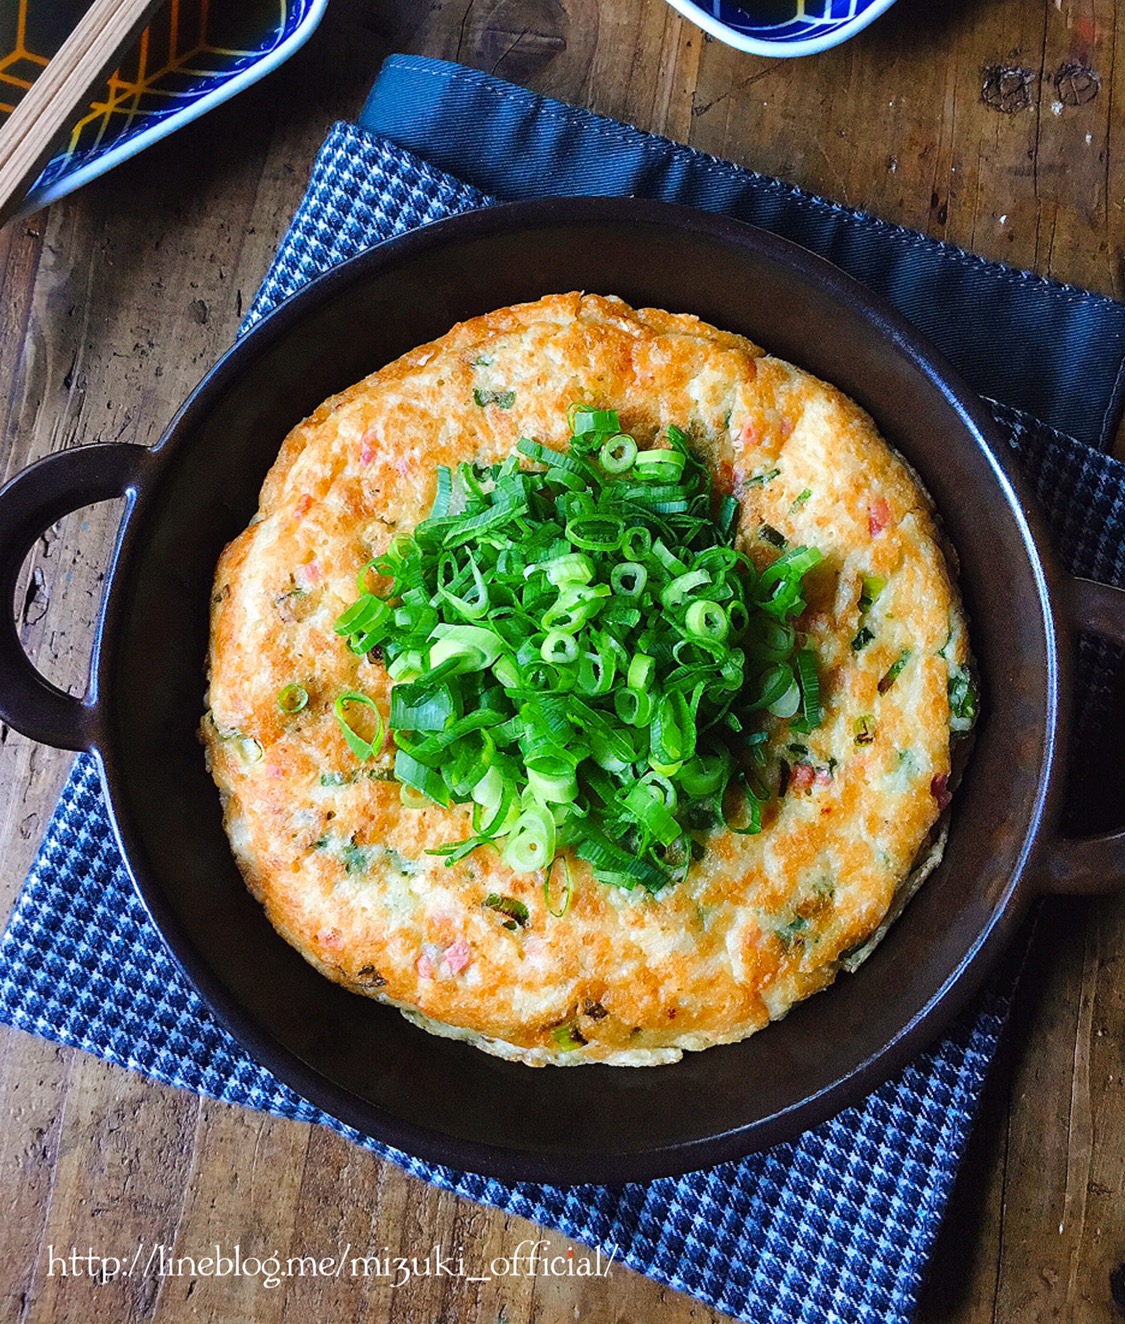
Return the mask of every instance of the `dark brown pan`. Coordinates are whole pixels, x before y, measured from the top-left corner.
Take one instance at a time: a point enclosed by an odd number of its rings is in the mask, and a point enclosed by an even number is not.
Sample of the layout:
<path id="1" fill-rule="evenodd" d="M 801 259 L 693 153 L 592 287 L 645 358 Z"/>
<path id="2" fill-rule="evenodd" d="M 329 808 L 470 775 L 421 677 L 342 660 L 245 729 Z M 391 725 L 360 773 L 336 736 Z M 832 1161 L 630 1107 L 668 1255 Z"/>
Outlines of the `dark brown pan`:
<path id="1" fill-rule="evenodd" d="M 724 218 L 634 199 L 579 199 L 516 204 L 457 217 L 379 246 L 312 283 L 244 337 L 204 379 L 154 450 L 116 444 L 63 451 L 26 470 L 0 491 L 0 587 L 10 605 L 20 562 L 34 539 L 64 512 L 124 493 L 129 499 L 110 576 L 87 698 L 68 698 L 35 673 L 21 650 L 9 610 L 0 622 L 0 719 L 44 743 L 96 752 L 122 851 L 144 903 L 178 963 L 220 1021 L 255 1059 L 326 1111 L 386 1143 L 432 1161 L 506 1178 L 562 1182 L 646 1179 L 730 1160 L 793 1135 L 861 1098 L 934 1038 L 980 985 L 1037 893 L 1103 891 L 1125 880 L 1125 835 L 1064 841 L 1060 809 L 1077 630 L 1090 629 L 1125 643 L 1125 593 L 1060 574 L 1012 460 L 978 399 L 898 315 L 828 263 L 779 238 Z M 956 798 L 945 859 L 867 964 L 759 1035 L 655 1069 L 530 1069 L 415 1030 L 394 1011 L 345 992 L 317 974 L 272 931 L 235 869 L 195 732 L 202 709 L 210 582 L 220 549 L 253 515 L 261 482 L 287 430 L 324 398 L 467 316 L 575 287 L 620 295 L 631 303 L 697 313 L 836 384 L 864 405 L 925 480 L 961 560 L 961 581 L 983 683 L 984 713 L 967 773 Z"/>

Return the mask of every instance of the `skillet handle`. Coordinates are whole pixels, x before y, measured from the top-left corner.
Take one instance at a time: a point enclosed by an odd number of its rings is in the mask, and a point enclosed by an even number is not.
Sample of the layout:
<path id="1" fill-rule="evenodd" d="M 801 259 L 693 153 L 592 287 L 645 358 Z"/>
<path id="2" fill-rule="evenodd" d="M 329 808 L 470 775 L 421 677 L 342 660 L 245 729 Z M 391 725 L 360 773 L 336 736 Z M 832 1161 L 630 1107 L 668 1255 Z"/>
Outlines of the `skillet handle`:
<path id="1" fill-rule="evenodd" d="M 147 447 L 122 443 L 86 446 L 51 454 L 15 475 L 0 491 L 0 720 L 31 739 L 63 749 L 89 749 L 94 742 L 97 725 L 97 697 L 92 667 L 85 698 L 70 696 L 39 674 L 26 655 L 15 626 L 15 591 L 20 568 L 33 543 L 57 520 L 83 506 L 132 493 L 148 453 Z"/>
<path id="2" fill-rule="evenodd" d="M 1049 846 L 1043 870 L 1044 890 L 1057 894 L 1090 895 L 1110 892 L 1125 886 L 1125 829 L 1087 838 L 1057 840 Z M 1125 646 L 1125 591 L 1089 580 L 1075 578 L 1070 581 L 1071 617 L 1078 629 L 1099 635 Z"/>

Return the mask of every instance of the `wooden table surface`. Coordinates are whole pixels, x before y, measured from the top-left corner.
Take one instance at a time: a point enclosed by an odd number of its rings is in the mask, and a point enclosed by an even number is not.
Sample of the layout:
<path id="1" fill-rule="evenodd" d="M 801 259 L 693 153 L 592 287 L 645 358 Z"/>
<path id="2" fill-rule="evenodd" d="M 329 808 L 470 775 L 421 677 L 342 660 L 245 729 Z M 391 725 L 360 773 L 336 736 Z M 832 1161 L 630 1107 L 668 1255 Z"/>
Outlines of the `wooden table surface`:
<path id="1" fill-rule="evenodd" d="M 0 474 L 9 475 L 44 453 L 97 440 L 155 441 L 184 395 L 231 341 L 300 195 L 328 124 L 354 115 L 383 56 L 396 49 L 459 60 L 687 142 L 986 255 L 1119 296 L 1125 225 L 1125 60 L 1114 60 L 1125 8 L 1104 0 L 903 0 L 857 40 L 823 56 L 774 63 L 728 51 L 654 0 L 332 0 L 320 31 L 280 73 L 73 197 L 0 233 Z M 243 1254 L 332 1255 L 349 1243 L 384 1254 L 423 1254 L 435 1244 L 464 1255 L 469 1273 L 538 1234 L 531 1225 L 437 1192 L 323 1130 L 205 1101 L 20 1033 L 0 1033 L 0 1320 L 419 1321 L 709 1321 L 725 1317 L 620 1267 L 604 1278 L 417 1279 L 397 1289 L 373 1280 L 301 1278 L 268 1289 L 253 1277 L 122 1277 L 103 1285 L 50 1272 L 48 1250 L 113 1255 L 143 1242 L 182 1257 L 240 1245 Z M 918 1318 L 928 1324 L 1061 1320 L 1074 1324 L 1125 1317 L 1111 1297 L 1110 1273 L 1125 1256 L 1125 902 L 1105 899 L 1049 903 L 936 1252 Z M 103 505 L 64 520 L 33 548 L 17 598 L 26 648 L 56 682 L 80 690 L 116 509 Z M 71 758 L 0 728 L 0 903 L 6 914 L 37 846 Z"/>

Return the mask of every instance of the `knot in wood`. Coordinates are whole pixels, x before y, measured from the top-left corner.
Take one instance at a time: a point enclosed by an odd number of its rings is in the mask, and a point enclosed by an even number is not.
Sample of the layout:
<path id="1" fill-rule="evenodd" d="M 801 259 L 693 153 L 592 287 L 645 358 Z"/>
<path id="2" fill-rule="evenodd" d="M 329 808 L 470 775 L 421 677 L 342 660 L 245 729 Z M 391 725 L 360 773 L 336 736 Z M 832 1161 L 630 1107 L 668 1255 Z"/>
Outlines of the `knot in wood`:
<path id="1" fill-rule="evenodd" d="M 981 96 L 987 106 L 1002 113 L 1012 114 L 1028 108 L 1032 102 L 1032 88 L 1035 76 L 1034 71 L 1028 67 L 996 64 L 986 67 L 983 78 Z"/>

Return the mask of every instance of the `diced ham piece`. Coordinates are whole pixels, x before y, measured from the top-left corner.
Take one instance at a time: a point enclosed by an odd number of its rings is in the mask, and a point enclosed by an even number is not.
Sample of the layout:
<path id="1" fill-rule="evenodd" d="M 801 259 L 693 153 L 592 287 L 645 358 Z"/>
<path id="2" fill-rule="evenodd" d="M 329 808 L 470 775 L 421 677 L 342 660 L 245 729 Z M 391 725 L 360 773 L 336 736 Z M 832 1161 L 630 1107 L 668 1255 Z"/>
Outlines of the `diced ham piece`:
<path id="1" fill-rule="evenodd" d="M 870 503 L 868 510 L 869 533 L 872 538 L 876 537 L 887 527 L 891 517 L 891 512 L 886 499 L 880 496 Z"/>
<path id="2" fill-rule="evenodd" d="M 417 972 L 420 977 L 426 979 L 433 979 L 435 976 L 435 971 L 433 963 L 429 955 L 423 953 L 418 958 L 416 965 Z"/>
<path id="3" fill-rule="evenodd" d="M 811 765 L 803 763 L 797 763 L 791 770 L 789 782 L 789 790 L 806 791 L 811 789 L 816 779 L 816 771 Z"/>
<path id="4" fill-rule="evenodd" d="M 443 961 L 451 973 L 455 975 L 461 972 L 470 964 L 472 957 L 471 949 L 466 939 L 461 938 L 451 945 L 444 953 Z"/>
<path id="5" fill-rule="evenodd" d="M 342 946 L 342 935 L 336 928 L 325 928 L 318 931 L 317 938 L 322 946 L 331 950 L 337 949 Z"/>
<path id="6" fill-rule="evenodd" d="M 739 439 L 742 444 L 747 447 L 756 447 L 760 442 L 760 437 L 755 423 L 753 419 L 747 419 L 743 425 L 739 435 Z"/>
<path id="7" fill-rule="evenodd" d="M 294 508 L 294 518 L 299 519 L 303 518 L 309 511 L 313 504 L 313 497 L 309 494 L 305 492 L 298 500 Z"/>
<path id="8" fill-rule="evenodd" d="M 831 784 L 833 780 L 832 773 L 826 768 L 816 770 L 814 778 L 815 784 L 821 786 L 826 786 Z"/>
<path id="9" fill-rule="evenodd" d="M 321 582 L 323 575 L 318 562 L 315 559 L 296 567 L 293 573 L 294 582 L 298 588 L 307 591 Z"/>
<path id="10" fill-rule="evenodd" d="M 930 791 L 937 803 L 939 811 L 944 811 L 951 802 L 952 796 L 948 786 L 949 774 L 939 774 L 932 779 Z"/>

